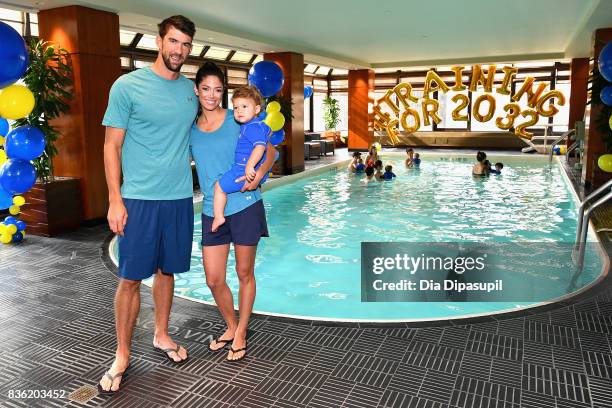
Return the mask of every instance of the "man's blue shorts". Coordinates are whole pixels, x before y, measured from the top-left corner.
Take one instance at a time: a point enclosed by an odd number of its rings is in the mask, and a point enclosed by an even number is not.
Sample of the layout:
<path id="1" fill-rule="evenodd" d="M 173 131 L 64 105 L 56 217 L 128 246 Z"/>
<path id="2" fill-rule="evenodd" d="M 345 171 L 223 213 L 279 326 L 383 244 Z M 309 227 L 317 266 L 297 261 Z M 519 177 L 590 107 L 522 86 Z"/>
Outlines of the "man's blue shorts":
<path id="1" fill-rule="evenodd" d="M 260 237 L 269 237 L 264 205 L 262 200 L 258 200 L 253 204 L 239 212 L 225 217 L 225 223 L 220 226 L 216 232 L 211 232 L 213 218 L 202 214 L 202 246 L 211 246 L 222 245 L 232 243 L 239 245 L 254 246 L 258 244 Z"/>
<path id="2" fill-rule="evenodd" d="M 119 277 L 130 280 L 142 280 L 150 277 L 159 269 L 166 274 L 184 273 L 190 269 L 194 219 L 193 198 L 174 200 L 151 200 L 123 199 L 128 215 L 123 237 L 119 236 Z"/>

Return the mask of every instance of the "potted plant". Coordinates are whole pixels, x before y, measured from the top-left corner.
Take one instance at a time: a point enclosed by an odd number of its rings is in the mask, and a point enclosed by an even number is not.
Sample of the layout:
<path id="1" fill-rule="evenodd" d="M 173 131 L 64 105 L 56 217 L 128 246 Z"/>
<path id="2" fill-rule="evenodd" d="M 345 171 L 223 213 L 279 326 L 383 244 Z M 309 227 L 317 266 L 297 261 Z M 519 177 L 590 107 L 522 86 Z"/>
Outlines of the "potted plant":
<path id="1" fill-rule="evenodd" d="M 37 171 L 38 180 L 34 187 L 24 195 L 27 204 L 22 208 L 22 218 L 28 226 L 28 232 L 38 235 L 51 236 L 79 227 L 82 219 L 79 179 L 53 177 L 53 157 L 58 153 L 54 143 L 60 135 L 53 125 L 53 120 L 69 111 L 71 95 L 70 88 L 72 84 L 72 70 L 69 53 L 64 49 L 42 40 L 31 39 L 29 43 L 29 55 L 30 63 L 23 80 L 35 97 L 35 107 L 28 116 L 15 122 L 15 126 L 31 125 L 40 128 L 45 135 L 46 145 L 44 153 L 37 159 L 33 163 Z"/>
<path id="2" fill-rule="evenodd" d="M 341 144 L 342 142 L 340 138 L 340 132 L 336 131 L 336 128 L 340 120 L 340 109 L 338 100 L 330 97 L 328 97 L 323 100 L 323 105 L 324 121 L 326 130 L 323 136 L 334 140 L 336 144 Z"/>

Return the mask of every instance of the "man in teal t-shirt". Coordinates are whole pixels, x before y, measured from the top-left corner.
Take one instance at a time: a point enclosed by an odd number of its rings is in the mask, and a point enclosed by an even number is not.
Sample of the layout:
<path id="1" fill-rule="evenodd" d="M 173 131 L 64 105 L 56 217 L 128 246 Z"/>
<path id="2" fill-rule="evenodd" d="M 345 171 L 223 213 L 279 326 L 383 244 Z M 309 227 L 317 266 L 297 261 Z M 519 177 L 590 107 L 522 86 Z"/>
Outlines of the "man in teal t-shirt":
<path id="1" fill-rule="evenodd" d="M 112 231 L 119 235 L 119 282 L 115 299 L 117 346 L 115 360 L 98 385 L 100 393 L 116 392 L 119 388 L 122 376 L 129 365 L 131 337 L 140 306 L 140 281 L 154 275 L 153 294 L 155 306 L 155 331 L 153 346 L 160 351 L 173 363 L 179 364 L 188 360 L 187 351 L 172 340 L 167 332 L 174 287 L 174 274 L 188 271 L 190 267 L 193 227 L 193 198 L 191 170 L 189 156 L 189 133 L 197 112 L 198 104 L 192 81 L 180 75 L 180 68 L 191 51 L 195 27 L 190 20 L 182 16 L 174 16 L 160 22 L 157 43 L 159 50 L 155 63 L 150 67 L 140 69 L 120 77 L 111 88 L 107 110 L 102 123 L 106 128 L 104 155 L 109 197 L 108 223 Z M 120 188 L 121 174 L 124 182 Z"/>

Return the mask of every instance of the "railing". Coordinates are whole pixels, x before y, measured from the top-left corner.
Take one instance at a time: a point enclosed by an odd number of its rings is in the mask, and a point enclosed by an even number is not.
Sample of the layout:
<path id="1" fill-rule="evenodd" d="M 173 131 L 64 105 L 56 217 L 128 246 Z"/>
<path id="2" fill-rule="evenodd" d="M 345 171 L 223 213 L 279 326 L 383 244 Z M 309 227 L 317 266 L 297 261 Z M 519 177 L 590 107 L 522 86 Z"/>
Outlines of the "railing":
<path id="1" fill-rule="evenodd" d="M 587 196 L 580 205 L 579 210 L 578 223 L 576 237 L 576 241 L 572 255 L 574 262 L 577 267 L 577 270 L 572 280 L 573 283 L 582 272 L 586 247 L 586 243 L 589 221 L 592 211 L 612 198 L 612 191 L 608 191 L 612 188 L 612 180 L 609 181 Z M 606 194 L 591 205 L 588 204 L 606 191 Z"/>
<path id="2" fill-rule="evenodd" d="M 567 131 L 560 136 L 556 139 L 553 142 L 550 147 L 549 156 L 549 163 L 553 162 L 552 161 L 554 147 L 556 146 L 563 141 L 564 141 L 575 133 L 575 129 L 572 129 Z"/>

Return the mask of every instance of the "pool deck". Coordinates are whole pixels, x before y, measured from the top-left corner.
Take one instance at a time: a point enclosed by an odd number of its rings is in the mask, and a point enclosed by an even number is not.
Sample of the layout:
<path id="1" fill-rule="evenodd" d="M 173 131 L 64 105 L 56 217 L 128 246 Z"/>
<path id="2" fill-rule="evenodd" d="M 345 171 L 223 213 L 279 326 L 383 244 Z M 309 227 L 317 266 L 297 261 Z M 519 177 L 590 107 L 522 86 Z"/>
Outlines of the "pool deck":
<path id="1" fill-rule="evenodd" d="M 142 306 L 134 336 L 131 368 L 116 396 L 98 396 L 83 405 L 63 399 L 9 399 L 9 390 L 64 390 L 66 394 L 84 385 L 95 385 L 113 360 L 115 346 L 112 298 L 118 281 L 105 255 L 105 243 L 110 235 L 104 224 L 52 239 L 30 236 L 20 245 L 0 246 L 0 400 L 3 407 L 253 407 L 385 407 L 522 407 L 547 408 L 612 407 L 612 285 L 609 279 L 575 301 L 509 318 L 488 318 L 474 324 L 446 323 L 374 327 L 287 320 L 255 315 L 249 327 L 249 356 L 239 363 L 226 363 L 225 354 L 208 352 L 207 341 L 223 332 L 221 316 L 210 306 L 175 298 L 170 328 L 175 339 L 190 351 L 190 361 L 181 367 L 173 366 L 152 349 L 153 310 L 149 287 L 142 286 Z M 310 167 L 349 158 L 339 153 L 306 165 Z"/>

